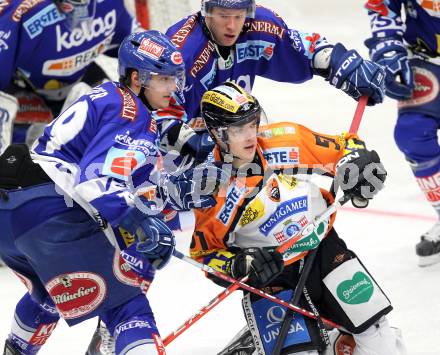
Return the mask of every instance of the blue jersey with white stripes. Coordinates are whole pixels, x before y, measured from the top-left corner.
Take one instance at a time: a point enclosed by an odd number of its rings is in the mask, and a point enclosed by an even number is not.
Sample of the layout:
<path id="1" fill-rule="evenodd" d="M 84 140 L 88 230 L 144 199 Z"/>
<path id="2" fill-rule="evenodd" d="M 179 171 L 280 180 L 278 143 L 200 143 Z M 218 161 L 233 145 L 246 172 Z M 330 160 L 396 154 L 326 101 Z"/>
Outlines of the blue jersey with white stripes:
<path id="1" fill-rule="evenodd" d="M 141 101 L 131 90 L 116 82 L 109 82 L 94 88 L 91 93 L 82 97 L 66 110 L 46 128 L 44 134 L 33 147 L 33 158 L 64 192 L 92 214 L 97 212 L 114 226 L 118 220 L 132 204 L 133 189 L 151 187 L 157 183 L 157 165 L 160 154 L 157 148 L 157 132 L 156 125 L 145 105 Z"/>
<path id="2" fill-rule="evenodd" d="M 189 119 L 199 116 L 199 105 L 203 93 L 228 80 L 233 81 L 250 92 L 254 84 L 255 76 L 260 76 L 280 82 L 301 83 L 314 77 L 311 62 L 312 55 L 317 49 L 329 45 L 323 37 L 316 33 L 305 33 L 289 28 L 280 16 L 268 9 L 258 6 L 256 12 L 255 18 L 246 22 L 242 32 L 233 48 L 233 55 L 226 61 L 222 61 L 215 45 L 206 34 L 203 27 L 203 20 L 200 13 L 196 13 L 182 20 L 168 29 L 167 34 L 182 53 L 186 68 L 186 86 L 183 94 L 184 98 L 184 107 Z"/>

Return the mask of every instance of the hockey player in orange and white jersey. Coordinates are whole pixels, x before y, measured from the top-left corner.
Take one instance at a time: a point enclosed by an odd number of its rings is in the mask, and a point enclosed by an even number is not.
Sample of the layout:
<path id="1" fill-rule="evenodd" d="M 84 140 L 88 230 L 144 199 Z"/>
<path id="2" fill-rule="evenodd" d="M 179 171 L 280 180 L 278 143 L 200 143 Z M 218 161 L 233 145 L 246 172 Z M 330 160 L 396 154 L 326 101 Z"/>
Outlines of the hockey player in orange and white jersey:
<path id="1" fill-rule="evenodd" d="M 299 278 L 301 262 L 310 249 L 318 248 L 317 255 L 306 284 L 308 297 L 303 294 L 300 305 L 307 308 L 312 302 L 323 316 L 343 326 L 356 342 L 352 355 L 396 355 L 403 346 L 389 326 L 386 316 L 392 309 L 390 301 L 358 258 L 339 237 L 332 225 L 333 219 L 322 223 L 310 234 L 302 238 L 282 255 L 275 248 L 290 239 L 298 236 L 303 227 L 324 211 L 331 202 L 331 195 L 310 181 L 310 173 L 314 171 L 334 175 L 344 193 L 359 205 L 373 197 L 383 186 L 386 172 L 376 152 L 367 150 L 364 143 L 354 134 L 331 136 L 316 133 L 298 124 L 284 122 L 263 126 L 265 115 L 256 98 L 230 81 L 204 93 L 201 104 L 201 114 L 216 145 L 214 157 L 230 175 L 228 183 L 219 187 L 214 193 L 217 203 L 214 207 L 195 210 L 195 227 L 190 250 L 191 256 L 237 279 L 247 276 L 250 285 L 277 293 L 278 297 L 289 300 Z M 244 297 L 243 304 L 246 318 L 254 340 L 257 354 L 271 354 L 276 341 L 275 330 L 280 316 L 274 304 L 249 294 Z M 325 348 L 322 332 L 314 321 L 295 314 L 291 329 L 284 344 L 287 354 L 320 354 Z"/>

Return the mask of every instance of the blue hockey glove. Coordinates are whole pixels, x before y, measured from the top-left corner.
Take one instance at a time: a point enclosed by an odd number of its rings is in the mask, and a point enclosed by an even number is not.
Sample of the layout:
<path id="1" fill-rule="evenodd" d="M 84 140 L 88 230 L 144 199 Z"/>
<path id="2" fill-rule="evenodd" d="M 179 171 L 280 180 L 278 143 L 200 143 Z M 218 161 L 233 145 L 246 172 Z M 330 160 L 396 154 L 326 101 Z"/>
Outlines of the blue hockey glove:
<path id="1" fill-rule="evenodd" d="M 164 193 L 168 198 L 171 208 L 178 210 L 189 210 L 195 208 L 206 208 L 214 206 L 216 202 L 212 195 L 226 177 L 221 167 L 214 163 L 205 163 L 199 165 L 184 172 L 179 175 L 169 175 L 165 184 Z"/>
<path id="2" fill-rule="evenodd" d="M 168 152 L 174 150 L 180 153 L 184 156 L 188 155 L 195 159 L 197 162 L 201 162 L 205 161 L 209 154 L 213 151 L 215 144 L 207 132 L 197 132 L 187 124 L 179 120 L 174 120 L 168 123 L 162 124 L 166 131 L 161 140 L 161 145 L 162 149 Z"/>
<path id="3" fill-rule="evenodd" d="M 385 71 L 378 64 L 364 59 L 354 50 L 348 51 L 342 44 L 338 43 L 334 47 L 330 56 L 329 72 L 327 78 L 331 85 L 342 90 L 357 101 L 363 95 L 369 96 L 368 105 L 374 105 L 383 101 L 385 93 Z"/>
<path id="4" fill-rule="evenodd" d="M 133 208 L 121 219 L 119 226 L 125 229 L 136 238 L 136 242 L 126 250 L 133 250 L 144 255 L 152 264 L 157 269 L 161 269 L 167 264 L 174 250 L 175 244 L 175 239 L 173 234 L 165 224 L 158 217 L 144 215 L 140 210 Z"/>
<path id="5" fill-rule="evenodd" d="M 370 49 L 370 55 L 371 59 L 382 66 L 386 68 L 386 78 L 385 83 L 387 96 L 399 100 L 407 99 L 411 97 L 411 94 L 414 87 L 413 74 L 411 67 L 409 63 L 408 54 L 407 50 L 401 39 L 388 37 L 379 39 L 375 38 L 371 38 L 365 41 L 365 45 Z"/>
<path id="6" fill-rule="evenodd" d="M 201 162 L 205 161 L 210 153 L 214 150 L 215 144 L 208 132 L 204 132 L 202 133 L 196 133 L 190 137 L 184 145 L 182 150 L 182 154 L 186 153 L 194 157 L 196 161 Z"/>
<path id="7" fill-rule="evenodd" d="M 345 196 L 351 199 L 354 206 L 360 208 L 368 206 L 368 200 L 373 198 L 375 194 L 383 188 L 387 173 L 376 151 L 370 151 L 366 149 L 357 149 L 343 156 L 336 165 L 336 181 L 343 191 Z"/>

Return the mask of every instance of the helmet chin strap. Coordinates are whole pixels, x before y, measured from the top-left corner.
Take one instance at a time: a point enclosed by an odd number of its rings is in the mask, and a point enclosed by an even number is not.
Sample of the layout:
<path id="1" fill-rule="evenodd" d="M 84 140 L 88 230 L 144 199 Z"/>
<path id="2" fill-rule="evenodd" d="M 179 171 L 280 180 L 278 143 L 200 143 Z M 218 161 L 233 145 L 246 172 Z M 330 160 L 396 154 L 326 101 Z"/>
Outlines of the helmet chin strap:
<path id="1" fill-rule="evenodd" d="M 145 87 L 142 86 L 138 95 L 138 97 L 147 108 L 150 112 L 154 110 L 148 101 L 145 95 Z"/>
<path id="2" fill-rule="evenodd" d="M 219 66 L 223 69 L 228 69 L 233 64 L 234 58 L 234 53 L 233 49 L 235 48 L 235 44 L 231 46 L 221 46 L 216 40 L 213 33 L 207 24 L 205 19 L 203 19 L 203 28 L 204 32 L 214 45 L 215 50 L 219 58 Z M 229 65 L 226 63 L 230 63 Z"/>
<path id="3" fill-rule="evenodd" d="M 234 159 L 238 159 L 241 160 L 242 158 L 231 153 L 229 144 L 227 143 L 228 137 L 227 138 L 227 133 L 224 133 L 224 140 L 222 143 L 226 145 L 226 149 L 227 150 L 223 149 L 222 145 L 218 143 L 216 138 L 214 137 L 213 137 L 215 142 L 216 142 L 220 149 L 220 151 L 222 155 L 223 161 L 226 163 L 233 163 Z"/>

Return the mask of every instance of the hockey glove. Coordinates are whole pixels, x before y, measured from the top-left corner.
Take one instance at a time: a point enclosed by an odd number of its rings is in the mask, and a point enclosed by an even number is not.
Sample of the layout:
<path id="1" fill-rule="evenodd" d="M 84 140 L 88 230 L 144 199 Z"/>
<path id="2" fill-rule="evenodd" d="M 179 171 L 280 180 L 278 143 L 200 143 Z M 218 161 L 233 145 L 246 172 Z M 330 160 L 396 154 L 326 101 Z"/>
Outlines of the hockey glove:
<path id="1" fill-rule="evenodd" d="M 370 49 L 370 55 L 371 59 L 385 68 L 386 72 L 386 78 L 385 83 L 387 96 L 388 96 L 394 99 L 401 100 L 410 98 L 414 87 L 413 74 L 408 57 L 408 53 L 401 39 L 389 37 L 379 39 L 375 38 L 371 38 L 365 41 L 365 45 Z"/>
<path id="2" fill-rule="evenodd" d="M 135 256 L 133 252 L 141 253 L 144 257 L 148 259 L 156 269 L 161 269 L 167 264 L 174 250 L 175 244 L 175 238 L 173 234 L 165 224 L 158 217 L 144 215 L 140 210 L 133 208 L 121 219 L 119 226 L 125 229 L 136 238 L 136 242 L 133 245 L 126 249 L 127 253 L 133 254 Z"/>
<path id="3" fill-rule="evenodd" d="M 369 97 L 368 101 L 368 105 L 374 105 L 383 101 L 385 93 L 385 71 L 378 64 L 364 59 L 354 50 L 348 51 L 342 44 L 338 43 L 334 47 L 331 53 L 329 66 L 326 79 L 330 84 L 343 91 L 356 100 L 364 95 Z"/>
<path id="4" fill-rule="evenodd" d="M 374 150 L 370 151 L 366 149 L 358 149 L 347 154 L 340 159 L 336 166 L 336 181 L 343 191 L 345 196 L 351 199 L 354 206 L 360 208 L 368 206 L 368 199 L 372 199 L 374 195 L 383 188 L 387 173 L 379 158 L 378 154 Z"/>
<path id="5" fill-rule="evenodd" d="M 219 165 L 212 163 L 204 163 L 190 169 L 179 175 L 170 175 L 164 183 L 162 190 L 167 198 L 171 208 L 178 210 L 189 210 L 195 208 L 206 208 L 214 206 L 216 202 L 212 195 L 219 186 L 225 177 L 223 171 Z"/>
<path id="6" fill-rule="evenodd" d="M 249 248 L 243 250 L 232 258 L 228 263 L 226 267 L 227 272 L 233 277 L 237 279 L 240 279 L 245 276 L 249 275 L 249 285 L 259 288 L 264 287 L 275 279 L 284 269 L 284 264 L 282 255 L 276 251 L 270 252 L 264 249 L 258 248 Z"/>
<path id="7" fill-rule="evenodd" d="M 205 161 L 209 154 L 213 151 L 215 144 L 210 136 L 207 132 L 202 132 L 198 133 L 189 126 L 181 121 L 176 120 L 170 124 L 164 136 L 161 140 L 161 146 L 165 151 L 176 150 L 184 156 L 188 155 L 195 159 L 197 162 L 201 162 Z"/>

